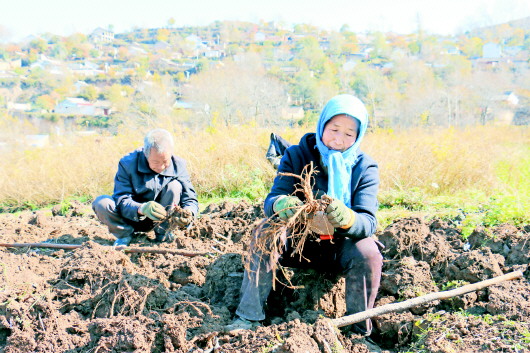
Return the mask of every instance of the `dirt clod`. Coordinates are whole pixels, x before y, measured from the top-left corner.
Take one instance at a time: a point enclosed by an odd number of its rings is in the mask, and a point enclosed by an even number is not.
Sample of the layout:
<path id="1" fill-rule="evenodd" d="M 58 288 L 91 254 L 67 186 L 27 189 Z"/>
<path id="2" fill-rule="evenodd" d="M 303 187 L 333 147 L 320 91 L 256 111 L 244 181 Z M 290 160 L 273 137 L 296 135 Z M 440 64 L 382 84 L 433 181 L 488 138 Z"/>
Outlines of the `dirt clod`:
<path id="1" fill-rule="evenodd" d="M 330 327 L 328 319 L 345 315 L 344 279 L 316 272 L 285 268 L 277 278 L 290 286 L 277 285 L 266 306 L 267 319 L 258 326 L 234 335 L 224 333 L 223 327 L 232 321 L 239 299 L 239 290 L 244 270 L 244 260 L 253 230 L 265 216 L 260 204 L 222 202 L 208 207 L 190 229 L 177 230 L 175 243 L 153 243 L 153 233 L 136 235 L 131 245 L 199 251 L 208 255 L 193 258 L 169 254 L 126 254 L 110 247 L 114 239 L 83 205 L 60 206 L 54 210 L 0 215 L 0 240 L 5 243 L 53 242 L 84 245 L 75 250 L 0 248 L 0 352 L 224 352 L 403 352 L 407 351 L 450 352 L 530 352 L 530 304 L 529 265 L 530 227 L 499 226 L 487 230 L 479 228 L 467 239 L 462 238 L 458 229 L 446 221 L 411 218 L 398 220 L 375 236 L 385 245 L 383 276 L 376 305 L 382 305 L 482 280 L 515 270 L 523 271 L 525 278 L 489 287 L 478 292 L 429 304 L 399 313 L 389 313 L 374 319 L 374 331 L 370 341 L 351 332 Z"/>

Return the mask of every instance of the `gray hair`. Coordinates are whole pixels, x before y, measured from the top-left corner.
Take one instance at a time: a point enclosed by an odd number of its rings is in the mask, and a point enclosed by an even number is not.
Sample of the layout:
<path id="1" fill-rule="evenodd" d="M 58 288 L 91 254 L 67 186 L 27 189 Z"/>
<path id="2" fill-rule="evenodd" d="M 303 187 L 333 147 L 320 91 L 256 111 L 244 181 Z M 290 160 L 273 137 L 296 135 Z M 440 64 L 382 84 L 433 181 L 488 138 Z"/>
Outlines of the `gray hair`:
<path id="1" fill-rule="evenodd" d="M 172 135 L 168 131 L 164 129 L 155 129 L 148 132 L 144 139 L 144 154 L 148 159 L 151 149 L 154 148 L 160 153 L 173 151 L 174 144 Z"/>

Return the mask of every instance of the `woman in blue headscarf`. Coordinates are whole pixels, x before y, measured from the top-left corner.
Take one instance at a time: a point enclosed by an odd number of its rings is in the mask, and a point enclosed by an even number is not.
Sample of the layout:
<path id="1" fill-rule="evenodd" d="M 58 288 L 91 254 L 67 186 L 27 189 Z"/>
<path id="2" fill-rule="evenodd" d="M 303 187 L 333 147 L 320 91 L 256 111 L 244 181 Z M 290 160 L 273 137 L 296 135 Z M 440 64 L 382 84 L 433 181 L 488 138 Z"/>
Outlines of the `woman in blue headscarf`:
<path id="1" fill-rule="evenodd" d="M 322 110 L 315 133 L 309 133 L 303 136 L 299 143 L 288 148 L 279 165 L 278 172 L 300 175 L 305 167 L 312 162 L 315 168 L 313 191 L 316 196 L 325 194 L 332 199 L 324 214 L 332 227 L 331 234 L 319 234 L 305 242 L 302 256 L 290 256 L 292 250 L 287 243 L 287 251 L 282 254 L 279 262 L 285 266 L 314 269 L 330 273 L 339 273 L 346 277 L 346 299 L 347 315 L 373 308 L 380 282 L 382 261 L 379 245 L 372 237 L 376 229 L 377 194 L 379 183 L 378 165 L 374 160 L 358 149 L 367 129 L 368 115 L 364 104 L 353 95 L 343 94 L 331 99 Z M 249 271 L 244 277 L 241 292 L 241 300 L 236 313 L 238 317 L 230 327 L 237 328 L 251 327 L 251 322 L 263 320 L 265 316 L 263 308 L 272 285 L 272 274 L 265 265 L 269 259 L 256 255 Z M 299 180 L 293 177 L 277 175 L 271 190 L 265 201 L 265 212 L 268 217 L 276 214 L 284 220 L 294 215 L 297 206 L 302 205 L 305 200 L 303 193 L 295 190 Z M 353 325 L 354 331 L 366 335 L 371 334 L 371 321 Z"/>

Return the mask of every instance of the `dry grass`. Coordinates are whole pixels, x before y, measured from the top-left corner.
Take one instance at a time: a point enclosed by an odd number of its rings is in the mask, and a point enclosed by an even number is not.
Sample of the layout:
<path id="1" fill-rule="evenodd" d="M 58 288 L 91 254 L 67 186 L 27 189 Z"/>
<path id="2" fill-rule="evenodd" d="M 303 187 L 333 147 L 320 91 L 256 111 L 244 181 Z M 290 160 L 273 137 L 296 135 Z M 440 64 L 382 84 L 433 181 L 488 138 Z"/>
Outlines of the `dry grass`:
<path id="1" fill-rule="evenodd" d="M 518 167 L 521 160 L 527 157 L 530 146 L 530 130 L 525 127 L 494 127 L 490 126 L 465 129 L 412 130 L 399 132 L 380 131 L 367 134 L 362 148 L 379 162 L 381 177 L 381 196 L 418 190 L 427 195 L 450 195 L 476 189 L 488 194 L 513 182 L 520 171 Z M 88 200 L 100 194 L 111 194 L 118 160 L 125 154 L 142 145 L 145 131 L 139 130 L 121 131 L 118 135 L 53 137 L 49 148 L 0 150 L 2 161 L 0 168 L 0 204 L 4 206 L 19 207 L 26 205 L 40 206 L 75 197 L 85 196 Z M 271 131 L 278 133 L 294 143 L 309 129 L 294 129 L 278 131 L 247 126 L 236 128 L 220 128 L 197 132 L 182 129 L 172 130 L 176 138 L 176 154 L 187 160 L 192 179 L 201 197 L 240 197 L 259 198 L 265 196 L 276 173 L 265 158 Z M 498 179 L 498 165 L 502 165 L 505 176 Z"/>
<path id="2" fill-rule="evenodd" d="M 85 195 L 91 197 L 97 196 L 102 191 L 112 191 L 113 178 L 117 168 L 117 161 L 124 153 L 132 148 L 140 140 L 130 139 L 125 136 L 113 137 L 108 136 L 88 137 L 56 138 L 51 140 L 51 146 L 45 148 L 8 151 L 1 153 L 4 162 L 0 171 L 0 203 L 16 206 L 27 205 L 41 205 L 47 203 L 60 201 L 70 197 Z"/>
<path id="3" fill-rule="evenodd" d="M 363 148 L 379 162 L 381 177 L 381 191 L 379 197 L 382 204 L 388 206 L 401 205 L 408 209 L 422 209 L 428 199 L 436 199 L 440 202 L 452 204 L 459 203 L 463 209 L 466 203 L 479 203 L 478 196 L 485 200 L 500 193 L 505 193 L 507 189 L 517 187 L 519 192 L 528 193 L 530 186 L 528 182 L 515 186 L 516 177 L 504 179 L 501 174 L 507 174 L 502 170 L 509 170 L 513 176 L 524 174 L 525 162 L 530 151 L 530 129 L 523 127 L 474 127 L 463 130 L 447 129 L 431 131 L 419 130 L 412 130 L 400 132 L 380 132 L 367 137 Z"/>
<path id="4" fill-rule="evenodd" d="M 397 133 L 383 132 L 368 137 L 364 148 L 379 162 L 382 179 L 381 188 L 387 190 L 393 189 L 406 190 L 416 187 L 437 194 L 450 193 L 473 186 L 488 188 L 494 186 L 496 181 L 494 169 L 497 162 L 507 157 L 506 152 L 510 150 L 506 139 L 500 139 L 494 129 L 476 127 L 472 129 L 459 131 L 452 129 L 439 130 L 430 132 L 421 130 L 412 130 Z"/>
<path id="5" fill-rule="evenodd" d="M 0 206 L 14 208 L 28 206 L 40 206 L 82 196 L 92 199 L 101 194 L 111 194 L 113 190 L 113 179 L 116 172 L 119 159 L 129 152 L 142 145 L 145 131 L 137 130 L 121 131 L 118 135 L 53 137 L 48 147 L 23 149 L 21 145 L 14 149 L 0 151 L 3 162 L 0 167 Z M 194 133 L 188 130 L 174 131 L 176 146 L 175 153 L 186 160 L 192 180 L 200 195 L 208 197 L 220 196 L 251 197 L 257 198 L 266 192 L 274 176 L 274 170 L 264 157 L 269 141 L 269 131 L 249 127 L 238 129 L 219 129 Z M 237 192 L 243 185 L 247 194 Z"/>
<path id="6" fill-rule="evenodd" d="M 177 143 L 183 147 L 177 153 L 187 161 L 192 179 L 198 190 L 204 196 L 213 197 L 217 195 L 221 196 L 238 196 L 236 190 L 244 188 L 250 191 L 253 185 L 257 191 L 265 190 L 274 176 L 274 170 L 265 158 L 265 154 L 269 143 L 269 131 L 250 127 L 242 128 L 222 128 L 194 133 L 187 132 Z"/>

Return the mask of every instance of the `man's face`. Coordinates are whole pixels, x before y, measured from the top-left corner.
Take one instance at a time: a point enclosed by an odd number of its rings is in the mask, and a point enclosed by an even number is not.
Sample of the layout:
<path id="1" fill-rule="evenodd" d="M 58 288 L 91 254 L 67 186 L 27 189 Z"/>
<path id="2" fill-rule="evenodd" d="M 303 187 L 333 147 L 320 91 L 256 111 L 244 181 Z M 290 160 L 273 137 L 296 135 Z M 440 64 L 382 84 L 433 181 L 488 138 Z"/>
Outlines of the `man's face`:
<path id="1" fill-rule="evenodd" d="M 327 148 L 343 152 L 345 151 L 354 144 L 357 138 L 358 126 L 357 120 L 347 115 L 342 114 L 334 116 L 331 120 L 329 120 L 325 126 L 322 137 L 322 141 Z"/>
<path id="2" fill-rule="evenodd" d="M 158 174 L 165 170 L 170 164 L 171 162 L 171 153 L 167 152 L 159 152 L 155 149 L 151 149 L 149 156 L 147 159 L 150 169 L 157 173 Z"/>

